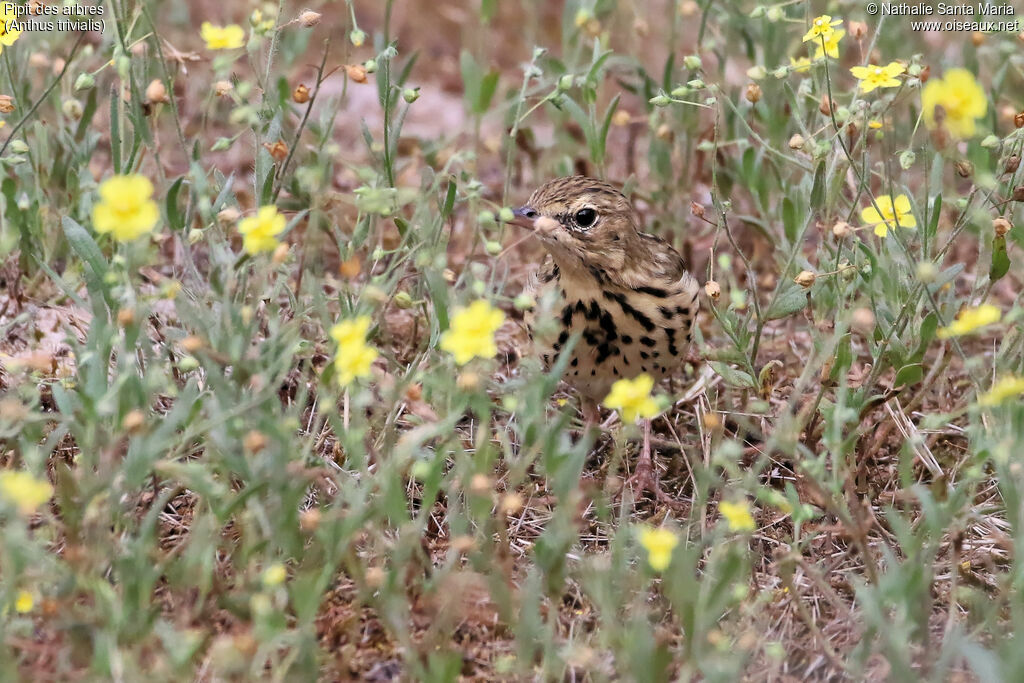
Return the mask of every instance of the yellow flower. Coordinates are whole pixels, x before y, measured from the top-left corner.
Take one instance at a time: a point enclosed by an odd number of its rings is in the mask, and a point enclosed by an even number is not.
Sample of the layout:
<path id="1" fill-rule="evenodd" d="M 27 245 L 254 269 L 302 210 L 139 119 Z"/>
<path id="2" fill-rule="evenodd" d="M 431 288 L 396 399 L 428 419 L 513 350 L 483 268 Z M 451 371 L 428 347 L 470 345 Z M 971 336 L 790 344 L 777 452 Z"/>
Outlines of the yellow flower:
<path id="1" fill-rule="evenodd" d="M 1001 310 L 993 304 L 984 304 L 976 308 L 962 310 L 957 318 L 947 327 L 939 328 L 937 335 L 940 339 L 947 339 L 951 337 L 966 335 L 978 329 L 997 322 L 1001 319 Z"/>
<path id="2" fill-rule="evenodd" d="M 111 233 L 116 240 L 124 242 L 134 240 L 151 232 L 159 220 L 159 209 L 152 197 L 154 189 L 148 178 L 137 174 L 113 176 L 102 183 L 99 187 L 100 202 L 94 206 L 92 217 L 94 228 L 100 234 Z"/>
<path id="3" fill-rule="evenodd" d="M 885 126 L 881 121 L 875 120 L 868 120 L 868 128 L 876 130 L 881 129 Z"/>
<path id="4" fill-rule="evenodd" d="M 35 603 L 33 595 L 30 592 L 22 590 L 17 593 L 14 605 L 15 609 L 18 613 L 25 614 L 31 612 Z"/>
<path id="5" fill-rule="evenodd" d="M 260 208 L 255 216 L 250 216 L 242 219 L 238 225 L 238 232 L 243 235 L 243 247 L 246 252 L 253 255 L 263 252 L 273 251 L 279 244 L 277 237 L 286 228 L 286 218 L 278 212 L 276 206 L 268 205 Z"/>
<path id="6" fill-rule="evenodd" d="M 985 92 L 977 82 L 971 72 L 961 68 L 948 70 L 942 79 L 932 78 L 925 85 L 922 91 L 922 105 L 925 124 L 930 129 L 943 128 L 956 138 L 963 139 L 973 137 L 976 131 L 976 120 L 985 116 L 987 109 L 987 100 Z"/>
<path id="7" fill-rule="evenodd" d="M 495 334 L 504 322 L 505 316 L 501 310 L 493 308 L 488 301 L 480 299 L 474 302 L 468 307 L 457 310 L 452 317 L 450 328 L 440 338 L 440 348 L 452 354 L 457 364 L 464 365 L 475 357 L 488 358 L 493 357 L 498 351 L 494 338 Z"/>
<path id="8" fill-rule="evenodd" d="M 344 387 L 350 385 L 358 378 L 369 377 L 373 363 L 379 355 L 376 349 L 366 343 L 371 322 L 369 316 L 361 316 L 356 318 L 340 322 L 330 329 L 330 336 L 338 345 L 334 363 L 339 383 Z"/>
<path id="9" fill-rule="evenodd" d="M 995 406 L 1000 404 L 1008 399 L 1024 394 L 1024 377 L 1008 376 L 1004 376 L 994 384 L 990 391 L 978 398 L 978 404 L 982 406 Z"/>
<path id="10" fill-rule="evenodd" d="M 824 50 L 820 40 L 816 42 L 816 47 L 815 60 L 820 59 L 826 55 L 832 58 L 839 58 L 839 43 L 846 34 L 846 30 L 835 30 L 825 39 Z"/>
<path id="11" fill-rule="evenodd" d="M 36 479 L 31 473 L 24 471 L 6 471 L 0 473 L 0 496 L 12 502 L 22 515 L 29 515 L 35 512 L 40 506 L 49 501 L 53 493 L 53 487 L 46 479 Z"/>
<path id="12" fill-rule="evenodd" d="M 679 539 L 671 530 L 663 528 L 654 528 L 647 526 L 642 526 L 639 531 L 639 541 L 641 545 L 647 552 L 648 563 L 654 571 L 663 572 L 670 564 L 674 548 L 678 545 Z"/>
<path id="13" fill-rule="evenodd" d="M 878 88 L 899 87 L 901 83 L 897 77 L 905 72 L 906 68 L 903 64 L 894 61 L 885 66 L 872 65 L 852 67 L 850 71 L 853 76 L 860 80 L 860 90 L 865 94 Z"/>
<path id="14" fill-rule="evenodd" d="M 287 578 L 287 571 L 283 564 L 279 563 L 274 563 L 265 569 L 262 575 L 262 583 L 267 587 L 274 587 L 282 584 Z"/>
<path id="15" fill-rule="evenodd" d="M 17 20 L 16 14 L 10 12 L 8 8 L 13 8 L 13 3 L 3 2 L 0 5 L 0 53 L 2 53 L 4 46 L 11 46 L 19 38 L 21 31 L 13 27 L 10 22 Z"/>
<path id="16" fill-rule="evenodd" d="M 730 530 L 739 532 L 744 531 L 753 531 L 757 528 L 752 516 L 747 502 L 744 500 L 740 502 L 734 503 L 727 501 L 720 502 L 719 507 L 719 511 L 726 520 Z"/>
<path id="17" fill-rule="evenodd" d="M 803 37 L 802 42 L 806 42 L 814 40 L 820 43 L 820 38 L 823 37 L 827 40 L 831 37 L 834 32 L 834 27 L 842 24 L 842 19 L 837 19 L 833 20 L 831 16 L 827 15 L 821 15 L 813 20 L 811 27 Z"/>
<path id="18" fill-rule="evenodd" d="M 223 26 L 214 25 L 209 22 L 202 22 L 200 33 L 202 38 L 206 43 L 206 48 L 212 50 L 240 48 L 244 46 L 245 40 L 244 30 L 241 26 L 234 24 Z"/>
<path id="19" fill-rule="evenodd" d="M 810 70 L 812 63 L 810 59 L 806 57 L 802 57 L 795 59 L 790 56 L 790 66 L 791 70 L 800 73 L 807 72 Z"/>
<path id="20" fill-rule="evenodd" d="M 861 213 L 861 220 L 868 225 L 873 225 L 875 234 L 881 237 L 886 237 L 889 227 L 894 228 L 898 225 L 904 228 L 913 228 L 917 226 L 916 219 L 912 213 L 910 202 L 906 195 L 902 194 L 893 199 L 889 194 L 878 197 L 875 201 L 878 209 L 873 206 L 865 207 Z"/>
<path id="21" fill-rule="evenodd" d="M 633 423 L 638 418 L 654 418 L 662 411 L 659 402 L 651 395 L 654 385 L 654 381 L 652 377 L 646 374 L 641 374 L 632 379 L 624 378 L 617 381 L 612 385 L 610 392 L 604 400 L 603 405 L 611 409 L 620 411 L 624 422 Z"/>

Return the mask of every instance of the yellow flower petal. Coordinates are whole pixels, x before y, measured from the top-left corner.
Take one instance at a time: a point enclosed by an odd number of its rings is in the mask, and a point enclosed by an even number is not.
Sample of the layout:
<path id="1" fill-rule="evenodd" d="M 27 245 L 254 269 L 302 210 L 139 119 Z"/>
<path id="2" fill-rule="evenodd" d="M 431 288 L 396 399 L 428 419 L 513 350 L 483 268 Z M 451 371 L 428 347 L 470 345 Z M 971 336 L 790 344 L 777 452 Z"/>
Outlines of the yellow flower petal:
<path id="1" fill-rule="evenodd" d="M 92 216 L 94 229 L 100 234 L 111 234 L 115 240 L 124 242 L 133 241 L 151 232 L 158 222 L 160 217 L 158 206 L 152 198 L 154 189 L 152 183 L 144 176 L 133 174 L 113 176 L 99 186 L 100 202 L 94 206 Z"/>
<path id="2" fill-rule="evenodd" d="M 736 503 L 726 501 L 722 501 L 719 505 L 719 511 L 727 522 L 730 530 L 739 532 L 742 531 L 755 531 L 756 525 L 747 502 L 744 500 Z"/>
<path id="3" fill-rule="evenodd" d="M 937 335 L 940 339 L 947 339 L 952 337 L 966 335 L 988 325 L 998 322 L 1001 318 L 1001 309 L 991 304 L 984 304 L 976 308 L 962 310 L 956 319 L 948 327 L 939 328 Z"/>
<path id="4" fill-rule="evenodd" d="M 635 422 L 639 418 L 649 419 L 655 417 L 662 411 L 658 401 L 651 396 L 654 385 L 654 380 L 650 375 L 641 374 L 633 378 L 624 378 L 617 381 L 612 385 L 609 393 L 603 402 L 604 407 L 620 411 L 623 421 L 629 423 Z"/>
<path id="5" fill-rule="evenodd" d="M 448 330 L 441 335 L 440 348 L 453 356 L 456 363 L 463 366 L 475 357 L 490 358 L 496 355 L 498 351 L 495 339 L 495 334 L 504 322 L 505 316 L 502 311 L 491 306 L 488 301 L 482 299 L 474 302 L 468 307 L 457 310 L 453 316 Z"/>
<path id="6" fill-rule="evenodd" d="M 642 526 L 639 531 L 639 543 L 647 552 L 648 564 L 656 571 L 661 572 L 668 568 L 671 562 L 672 554 L 679 541 L 678 537 L 671 530 L 663 528 L 654 528 L 647 526 Z"/>
<path id="7" fill-rule="evenodd" d="M 1024 377 L 1008 376 L 1004 376 L 996 382 L 988 392 L 978 398 L 978 404 L 982 406 L 989 407 L 998 405 L 1011 398 L 1015 398 L 1024 394 Z"/>

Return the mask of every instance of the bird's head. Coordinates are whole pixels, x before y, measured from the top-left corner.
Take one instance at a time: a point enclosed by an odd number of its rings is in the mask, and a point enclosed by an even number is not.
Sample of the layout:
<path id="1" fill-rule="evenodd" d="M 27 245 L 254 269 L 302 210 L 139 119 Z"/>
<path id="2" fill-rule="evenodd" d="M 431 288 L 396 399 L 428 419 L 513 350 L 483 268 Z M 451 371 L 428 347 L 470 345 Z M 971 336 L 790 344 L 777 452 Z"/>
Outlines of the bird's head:
<path id="1" fill-rule="evenodd" d="M 534 231 L 561 268 L 590 267 L 612 270 L 622 267 L 630 250 L 639 239 L 636 216 L 630 203 L 621 192 L 606 182 L 582 176 L 573 176 L 548 181 L 532 194 L 527 204 L 514 211 L 515 217 L 511 224 Z"/>

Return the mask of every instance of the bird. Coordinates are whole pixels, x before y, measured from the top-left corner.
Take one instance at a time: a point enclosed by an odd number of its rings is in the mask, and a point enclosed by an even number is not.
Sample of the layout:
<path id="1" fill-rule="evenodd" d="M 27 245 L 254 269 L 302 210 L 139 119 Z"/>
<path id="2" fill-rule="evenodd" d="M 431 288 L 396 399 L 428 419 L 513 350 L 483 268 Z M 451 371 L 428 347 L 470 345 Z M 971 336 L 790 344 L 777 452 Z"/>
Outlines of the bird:
<path id="1" fill-rule="evenodd" d="M 680 254 L 661 237 L 644 232 L 637 213 L 623 192 L 605 181 L 584 176 L 571 176 L 550 180 L 539 187 L 522 207 L 514 210 L 509 224 L 532 231 L 547 252 L 538 270 L 530 276 L 525 291 L 537 301 L 554 300 L 555 332 L 550 338 L 540 338 L 535 312 L 525 317 L 536 350 L 548 369 L 555 364 L 573 336 L 579 335 L 564 369 L 563 380 L 579 394 L 581 411 L 587 426 L 600 422 L 599 405 L 617 380 L 647 374 L 657 381 L 681 369 L 693 339 L 694 322 L 699 309 L 699 286 Z M 629 484 L 651 492 L 660 503 L 673 503 L 671 496 L 662 490 L 652 460 L 650 444 L 650 420 L 643 419 L 643 445 Z"/>

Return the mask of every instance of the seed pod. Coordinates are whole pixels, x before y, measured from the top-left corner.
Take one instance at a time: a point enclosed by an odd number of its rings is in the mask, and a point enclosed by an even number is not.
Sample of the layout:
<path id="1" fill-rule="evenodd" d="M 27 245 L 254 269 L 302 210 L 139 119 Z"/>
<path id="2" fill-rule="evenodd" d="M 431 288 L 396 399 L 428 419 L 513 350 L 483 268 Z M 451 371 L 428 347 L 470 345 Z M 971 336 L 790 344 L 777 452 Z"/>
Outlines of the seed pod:
<path id="1" fill-rule="evenodd" d="M 794 134 L 789 140 L 788 145 L 791 149 L 796 150 L 802 149 L 805 143 L 805 139 L 802 135 L 798 134 Z"/>
<path id="2" fill-rule="evenodd" d="M 1011 196 L 1012 200 L 1018 202 L 1024 202 L 1024 185 L 1015 188 Z"/>
<path id="3" fill-rule="evenodd" d="M 749 83 L 746 88 L 745 96 L 748 101 L 752 103 L 756 103 L 762 99 L 762 89 L 757 83 Z"/>
<path id="4" fill-rule="evenodd" d="M 145 421 L 145 414 L 140 409 L 133 409 L 125 415 L 122 421 L 122 428 L 130 434 L 134 434 L 140 431 Z"/>
<path id="5" fill-rule="evenodd" d="M 847 222 L 840 220 L 833 225 L 832 230 L 833 235 L 838 239 L 842 239 L 852 234 L 852 228 Z"/>
<path id="6" fill-rule="evenodd" d="M 835 106 L 835 102 L 825 93 L 820 100 L 819 109 L 820 113 L 826 116 L 830 116 Z"/>
<path id="7" fill-rule="evenodd" d="M 357 83 L 365 83 L 367 80 L 367 72 L 364 66 L 360 65 L 345 65 L 346 75 L 353 81 Z"/>
<path id="8" fill-rule="evenodd" d="M 310 92 L 308 87 L 304 84 L 298 84 L 292 92 L 293 101 L 299 104 L 303 104 L 308 102 L 310 98 Z"/>
<path id="9" fill-rule="evenodd" d="M 968 178 L 972 176 L 974 171 L 974 167 L 973 164 L 965 160 L 956 161 L 955 168 L 958 175 L 964 178 Z"/>
<path id="10" fill-rule="evenodd" d="M 243 446 L 247 452 L 257 453 L 263 450 L 267 444 L 267 439 L 265 435 L 256 430 L 250 430 L 243 438 Z"/>
<path id="11" fill-rule="evenodd" d="M 151 103 L 167 103 L 169 100 L 165 85 L 161 79 L 153 79 L 147 87 L 146 92 L 146 99 Z"/>
<path id="12" fill-rule="evenodd" d="M 223 96 L 234 89 L 233 83 L 225 80 L 220 80 L 222 81 L 217 81 L 214 85 L 214 91 L 217 96 Z"/>
<path id="13" fill-rule="evenodd" d="M 811 287 L 816 282 L 816 274 L 807 270 L 805 270 L 800 272 L 796 278 L 794 278 L 794 282 L 806 289 Z"/>
<path id="14" fill-rule="evenodd" d="M 264 143 L 263 146 L 270 154 L 273 159 L 279 163 L 284 161 L 288 155 L 288 146 L 280 139 L 272 143 Z"/>
<path id="15" fill-rule="evenodd" d="M 1017 129 L 1024 128 L 1024 110 L 1014 116 L 1014 124 Z"/>
<path id="16" fill-rule="evenodd" d="M 322 16 L 320 13 L 307 9 L 300 13 L 299 20 L 305 27 L 312 27 L 319 24 Z"/>
<path id="17" fill-rule="evenodd" d="M 11 113 L 14 109 L 14 100 L 11 96 L 7 95 L 0 95 L 0 113 Z"/>
<path id="18" fill-rule="evenodd" d="M 864 334 L 870 333 L 874 330 L 876 319 L 874 314 L 870 309 L 861 307 L 854 310 L 851 316 L 851 326 L 856 330 Z"/>
<path id="19" fill-rule="evenodd" d="M 1009 220 L 1004 217 L 997 217 L 992 222 L 993 229 L 997 237 L 1005 236 L 1013 227 Z"/>
<path id="20" fill-rule="evenodd" d="M 857 40 L 861 39 L 866 35 L 868 28 L 866 22 L 850 21 L 849 20 L 848 25 L 851 37 Z"/>
<path id="21" fill-rule="evenodd" d="M 721 292 L 721 288 L 719 284 L 715 281 L 711 280 L 705 284 L 705 291 L 708 296 L 714 301 L 720 300 Z"/>
<path id="22" fill-rule="evenodd" d="M 1004 167 L 1004 173 L 1015 173 L 1018 169 L 1020 165 L 1020 156 L 1015 154 L 1007 158 Z"/>

